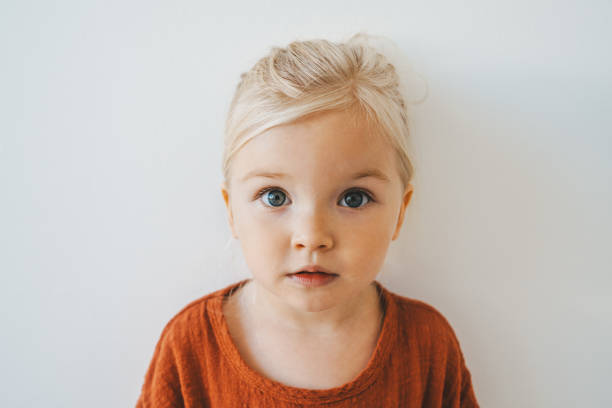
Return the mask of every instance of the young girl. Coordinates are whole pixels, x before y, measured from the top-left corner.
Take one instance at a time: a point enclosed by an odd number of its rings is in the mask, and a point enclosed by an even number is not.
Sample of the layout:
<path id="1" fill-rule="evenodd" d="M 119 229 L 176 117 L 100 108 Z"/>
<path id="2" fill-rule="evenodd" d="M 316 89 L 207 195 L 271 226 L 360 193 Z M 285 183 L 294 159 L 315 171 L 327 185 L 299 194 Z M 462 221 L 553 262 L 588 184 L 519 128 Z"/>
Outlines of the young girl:
<path id="1" fill-rule="evenodd" d="M 290 43 L 286 48 L 275 48 L 240 79 L 226 125 L 222 192 L 233 237 L 239 241 L 252 277 L 191 302 L 165 326 L 147 372 L 137 408 L 147 407 L 478 407 L 467 368 L 457 338 L 447 320 L 430 305 L 392 293 L 376 280 L 391 241 L 397 239 L 413 189 L 410 183 L 413 171 L 407 152 L 408 122 L 406 109 L 394 67 L 357 35 L 341 45 L 323 40 Z"/>

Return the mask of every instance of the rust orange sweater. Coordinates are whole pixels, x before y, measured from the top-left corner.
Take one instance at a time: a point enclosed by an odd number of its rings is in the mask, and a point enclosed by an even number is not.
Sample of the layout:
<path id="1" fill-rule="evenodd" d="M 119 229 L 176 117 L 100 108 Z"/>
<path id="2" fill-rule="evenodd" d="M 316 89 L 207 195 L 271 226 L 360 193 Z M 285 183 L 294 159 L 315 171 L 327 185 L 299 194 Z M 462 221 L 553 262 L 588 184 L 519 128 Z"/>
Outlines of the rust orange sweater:
<path id="1" fill-rule="evenodd" d="M 383 300 L 384 316 L 381 332 L 374 352 L 367 365 L 356 378 L 340 387 L 323 390 L 313 390 L 291 387 L 267 378 L 247 366 L 230 337 L 229 330 L 222 312 L 222 300 L 247 281 L 241 281 L 191 302 L 169 321 L 162 333 L 153 354 L 136 408 L 167 407 L 306 407 L 324 406 L 330 408 L 353 407 L 478 407 L 471 381 L 458 341 L 449 323 L 436 309 L 422 302 L 394 294 L 375 281 Z"/>

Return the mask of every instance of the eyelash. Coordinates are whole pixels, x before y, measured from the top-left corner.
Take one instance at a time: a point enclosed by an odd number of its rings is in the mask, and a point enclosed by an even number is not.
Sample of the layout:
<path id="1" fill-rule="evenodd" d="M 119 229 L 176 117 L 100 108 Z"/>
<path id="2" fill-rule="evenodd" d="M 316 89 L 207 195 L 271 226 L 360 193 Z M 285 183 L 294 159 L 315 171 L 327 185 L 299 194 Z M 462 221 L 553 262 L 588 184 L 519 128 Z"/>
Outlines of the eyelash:
<path id="1" fill-rule="evenodd" d="M 361 188 L 351 188 L 343 193 L 342 198 L 348 194 L 353 192 L 357 192 L 361 193 L 366 196 L 367 200 L 366 204 L 359 207 L 355 207 L 343 206 L 344 207 L 352 209 L 360 209 L 365 207 L 372 203 L 377 202 L 373 198 L 373 194 L 366 190 Z M 274 186 L 269 186 L 262 189 L 257 193 L 256 192 L 255 200 L 259 200 L 263 195 L 271 191 L 278 190 L 284 192 L 281 188 Z M 277 208 L 281 208 L 283 205 L 276 207 L 265 204 L 263 204 L 265 207 L 274 209 Z M 287 196 L 287 194 L 284 195 Z"/>

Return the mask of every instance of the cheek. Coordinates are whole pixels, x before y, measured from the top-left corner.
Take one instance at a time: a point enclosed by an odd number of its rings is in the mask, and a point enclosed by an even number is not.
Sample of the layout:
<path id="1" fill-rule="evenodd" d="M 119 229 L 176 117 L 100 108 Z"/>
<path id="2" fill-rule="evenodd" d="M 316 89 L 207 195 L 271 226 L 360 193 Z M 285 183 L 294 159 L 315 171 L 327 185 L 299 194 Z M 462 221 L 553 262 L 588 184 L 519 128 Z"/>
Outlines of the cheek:
<path id="1" fill-rule="evenodd" d="M 269 217 L 262 217 L 261 214 L 243 212 L 241 217 L 237 219 L 240 231 L 239 239 L 246 262 L 251 272 L 256 273 L 268 271 L 281 267 L 281 260 L 285 253 L 287 246 L 288 238 L 285 231 L 280 228 L 280 223 L 271 221 Z"/>
<path id="2" fill-rule="evenodd" d="M 364 269 L 378 269 L 383 262 L 392 237 L 392 231 L 387 222 L 379 218 L 363 224 L 355 226 L 343 234 L 344 247 L 348 249 L 351 263 L 362 265 Z"/>
<path id="3" fill-rule="evenodd" d="M 362 246 L 366 246 L 371 248 L 386 247 L 391 240 L 394 229 L 395 220 L 390 209 L 386 208 L 379 208 L 376 213 L 372 213 L 362 218 L 356 218 L 351 222 L 347 222 L 347 226 L 350 231 L 346 236 L 360 244 Z"/>

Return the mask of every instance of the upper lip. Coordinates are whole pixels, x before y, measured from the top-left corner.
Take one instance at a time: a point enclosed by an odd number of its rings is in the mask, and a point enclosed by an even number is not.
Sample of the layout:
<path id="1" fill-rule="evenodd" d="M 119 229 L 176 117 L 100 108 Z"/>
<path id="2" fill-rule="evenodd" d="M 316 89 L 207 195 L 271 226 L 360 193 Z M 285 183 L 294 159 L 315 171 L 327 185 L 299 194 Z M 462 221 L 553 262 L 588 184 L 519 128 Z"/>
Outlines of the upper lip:
<path id="1" fill-rule="evenodd" d="M 295 271 L 292 273 L 307 272 L 322 272 L 330 274 L 334 274 L 327 269 L 321 266 L 314 264 L 309 264 L 311 265 L 306 265 L 299 268 Z"/>

